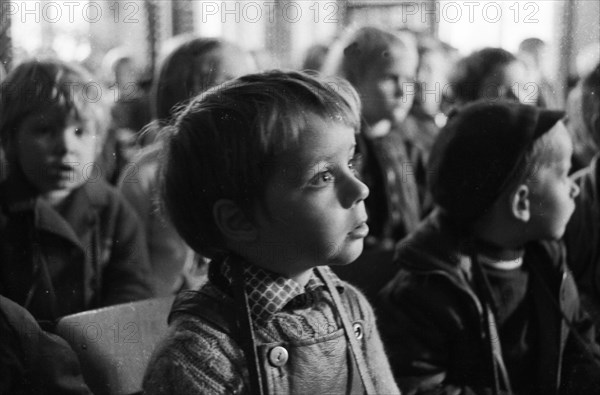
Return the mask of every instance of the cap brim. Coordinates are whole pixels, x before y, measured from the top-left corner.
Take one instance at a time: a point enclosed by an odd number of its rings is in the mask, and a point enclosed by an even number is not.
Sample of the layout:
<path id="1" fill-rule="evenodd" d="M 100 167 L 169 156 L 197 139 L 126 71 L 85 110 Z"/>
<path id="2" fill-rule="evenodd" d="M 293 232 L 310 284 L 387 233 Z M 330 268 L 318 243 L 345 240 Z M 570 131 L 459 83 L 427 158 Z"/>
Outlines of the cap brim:
<path id="1" fill-rule="evenodd" d="M 539 113 L 538 119 L 535 127 L 533 139 L 536 139 L 550 130 L 557 123 L 564 118 L 566 112 L 554 110 L 548 110 L 542 109 Z"/>

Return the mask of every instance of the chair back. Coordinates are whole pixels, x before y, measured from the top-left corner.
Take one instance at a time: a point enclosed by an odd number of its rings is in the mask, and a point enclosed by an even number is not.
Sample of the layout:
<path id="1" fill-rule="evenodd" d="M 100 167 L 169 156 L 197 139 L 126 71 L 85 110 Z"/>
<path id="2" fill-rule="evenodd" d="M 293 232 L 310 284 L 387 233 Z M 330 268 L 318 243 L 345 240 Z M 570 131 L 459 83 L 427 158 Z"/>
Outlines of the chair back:
<path id="1" fill-rule="evenodd" d="M 63 317 L 58 322 L 55 332 L 68 342 L 79 357 L 84 379 L 94 394 L 133 394 L 142 392 L 142 380 L 149 359 L 155 347 L 167 330 L 167 319 L 174 297 L 168 297 L 151 299 L 97 309 Z"/>

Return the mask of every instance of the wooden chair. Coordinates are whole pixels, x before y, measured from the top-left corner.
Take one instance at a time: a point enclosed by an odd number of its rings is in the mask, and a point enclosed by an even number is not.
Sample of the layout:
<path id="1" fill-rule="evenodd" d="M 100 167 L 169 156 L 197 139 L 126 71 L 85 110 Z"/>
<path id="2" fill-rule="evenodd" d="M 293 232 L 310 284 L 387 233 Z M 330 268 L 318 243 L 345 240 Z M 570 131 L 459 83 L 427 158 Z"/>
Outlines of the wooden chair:
<path id="1" fill-rule="evenodd" d="M 68 342 L 79 357 L 84 378 L 92 391 L 96 394 L 133 394 L 141 392 L 143 375 L 150 357 L 157 343 L 167 331 L 167 319 L 174 297 L 171 296 L 112 306 L 62 317 L 57 325 L 56 332 Z"/>

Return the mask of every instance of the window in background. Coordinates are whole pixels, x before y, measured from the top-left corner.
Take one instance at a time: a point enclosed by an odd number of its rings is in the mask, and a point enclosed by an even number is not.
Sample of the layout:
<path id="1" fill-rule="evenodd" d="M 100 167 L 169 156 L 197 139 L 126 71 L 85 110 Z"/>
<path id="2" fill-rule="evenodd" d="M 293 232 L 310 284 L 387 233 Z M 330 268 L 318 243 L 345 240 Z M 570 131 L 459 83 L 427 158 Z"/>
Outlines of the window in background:
<path id="1" fill-rule="evenodd" d="M 487 47 L 500 47 L 515 53 L 521 41 L 527 38 L 534 37 L 540 38 L 548 44 L 549 73 L 555 75 L 558 67 L 560 36 L 562 32 L 558 16 L 564 6 L 565 0 L 524 1 L 510 0 L 484 1 L 435 1 L 435 12 L 422 11 L 422 18 L 435 18 L 439 21 L 438 28 L 439 37 L 446 42 L 458 49 L 462 55 L 467 55 L 475 50 Z"/>
<path id="2" fill-rule="evenodd" d="M 102 9 L 86 2 L 62 1 L 12 1 L 5 3 L 2 13 L 11 17 L 12 39 L 15 63 L 28 56 L 55 56 L 67 61 L 82 61 L 90 55 L 91 51 L 89 36 L 89 23 L 102 17 Z"/>

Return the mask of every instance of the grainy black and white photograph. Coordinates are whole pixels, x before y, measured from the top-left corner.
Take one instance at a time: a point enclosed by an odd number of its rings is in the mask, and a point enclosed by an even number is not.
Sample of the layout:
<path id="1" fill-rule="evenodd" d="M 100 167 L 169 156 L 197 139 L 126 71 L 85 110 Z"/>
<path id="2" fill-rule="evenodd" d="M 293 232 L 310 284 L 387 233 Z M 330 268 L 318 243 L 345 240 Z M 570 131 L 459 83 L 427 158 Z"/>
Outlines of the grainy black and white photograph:
<path id="1" fill-rule="evenodd" d="M 199 0 L 0 0 L 0 395 L 366 394 L 447 395 L 595 395 L 600 393 L 600 3 L 596 0 L 271 0 L 267 1 Z"/>

